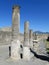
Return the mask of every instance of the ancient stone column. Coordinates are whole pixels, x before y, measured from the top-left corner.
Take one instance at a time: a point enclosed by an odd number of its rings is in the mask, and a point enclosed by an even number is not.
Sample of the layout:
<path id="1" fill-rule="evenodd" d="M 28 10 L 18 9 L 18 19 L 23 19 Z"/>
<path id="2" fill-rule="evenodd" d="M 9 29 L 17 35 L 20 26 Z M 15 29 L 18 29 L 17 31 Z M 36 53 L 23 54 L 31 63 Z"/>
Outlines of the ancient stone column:
<path id="1" fill-rule="evenodd" d="M 33 48 L 33 34 L 32 30 L 29 30 L 29 39 L 30 47 Z"/>
<path id="2" fill-rule="evenodd" d="M 23 54 L 23 59 L 26 60 L 30 60 L 30 54 L 29 41 L 29 22 L 27 20 L 24 24 L 24 41 Z"/>
<path id="3" fill-rule="evenodd" d="M 19 34 L 20 22 L 20 7 L 18 6 L 13 6 L 12 17 L 12 38 L 15 39 L 19 39 Z"/>
<path id="4" fill-rule="evenodd" d="M 29 46 L 29 22 L 27 20 L 24 24 L 24 46 Z"/>
<path id="5" fill-rule="evenodd" d="M 20 50 L 20 46 L 19 35 L 20 22 L 20 7 L 18 6 L 14 6 L 13 9 L 12 15 L 13 13 L 12 18 L 12 36 L 11 49 L 11 58 L 16 60 L 20 59 L 20 52 L 19 54 Z"/>
<path id="6" fill-rule="evenodd" d="M 35 32 L 34 35 L 34 40 L 37 40 L 37 36 Z"/>

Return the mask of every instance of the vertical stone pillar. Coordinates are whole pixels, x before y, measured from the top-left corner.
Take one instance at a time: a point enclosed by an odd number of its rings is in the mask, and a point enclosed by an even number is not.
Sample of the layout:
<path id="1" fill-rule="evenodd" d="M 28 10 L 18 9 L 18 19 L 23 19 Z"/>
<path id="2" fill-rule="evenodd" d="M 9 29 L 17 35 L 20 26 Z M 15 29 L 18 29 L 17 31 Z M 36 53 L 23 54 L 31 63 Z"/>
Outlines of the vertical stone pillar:
<path id="1" fill-rule="evenodd" d="M 32 30 L 29 30 L 29 39 L 30 47 L 33 48 L 33 34 Z"/>
<path id="2" fill-rule="evenodd" d="M 24 41 L 23 54 L 23 59 L 26 60 L 30 60 L 30 50 L 29 46 L 30 48 L 29 43 L 29 22 L 27 20 L 24 24 Z"/>
<path id="3" fill-rule="evenodd" d="M 19 54 L 20 50 L 20 46 L 19 35 L 20 22 L 20 7 L 18 6 L 14 6 L 13 9 L 12 15 L 13 13 L 12 18 L 12 36 L 11 49 L 11 58 L 16 60 L 20 59 L 20 52 Z"/>
<path id="4" fill-rule="evenodd" d="M 37 36 L 35 32 L 34 35 L 34 40 L 37 40 Z"/>
<path id="5" fill-rule="evenodd" d="M 19 39 L 19 34 L 20 22 L 20 7 L 19 6 L 15 6 L 13 7 L 12 16 L 12 35 L 13 41 L 15 39 Z"/>
<path id="6" fill-rule="evenodd" d="M 24 24 L 24 46 L 29 46 L 29 22 L 27 20 Z"/>

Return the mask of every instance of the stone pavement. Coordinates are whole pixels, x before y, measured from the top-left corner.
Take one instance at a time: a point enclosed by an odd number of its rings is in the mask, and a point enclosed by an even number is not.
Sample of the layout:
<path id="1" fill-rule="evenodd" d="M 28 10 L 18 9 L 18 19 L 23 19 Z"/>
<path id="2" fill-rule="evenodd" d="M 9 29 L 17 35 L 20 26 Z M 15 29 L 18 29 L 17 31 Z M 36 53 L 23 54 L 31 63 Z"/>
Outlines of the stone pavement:
<path id="1" fill-rule="evenodd" d="M 7 45 L 1 47 L 0 45 L 0 65 L 49 65 L 49 62 L 38 59 L 34 57 L 34 59 L 33 57 L 30 61 L 18 60 L 20 61 L 13 60 L 10 58 L 9 57 L 9 47 L 8 49 L 9 45 L 5 46 Z"/>

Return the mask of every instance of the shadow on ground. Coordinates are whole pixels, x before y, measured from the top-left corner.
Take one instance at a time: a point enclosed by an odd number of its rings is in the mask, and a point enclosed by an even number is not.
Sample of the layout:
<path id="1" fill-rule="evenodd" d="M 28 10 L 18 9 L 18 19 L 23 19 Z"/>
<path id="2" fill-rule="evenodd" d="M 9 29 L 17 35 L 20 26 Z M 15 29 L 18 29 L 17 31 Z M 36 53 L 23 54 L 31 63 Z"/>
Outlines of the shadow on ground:
<path id="1" fill-rule="evenodd" d="M 30 48 L 30 50 L 34 55 L 35 57 L 40 59 L 43 60 L 48 61 L 49 63 L 49 57 L 43 55 L 39 55 Z"/>

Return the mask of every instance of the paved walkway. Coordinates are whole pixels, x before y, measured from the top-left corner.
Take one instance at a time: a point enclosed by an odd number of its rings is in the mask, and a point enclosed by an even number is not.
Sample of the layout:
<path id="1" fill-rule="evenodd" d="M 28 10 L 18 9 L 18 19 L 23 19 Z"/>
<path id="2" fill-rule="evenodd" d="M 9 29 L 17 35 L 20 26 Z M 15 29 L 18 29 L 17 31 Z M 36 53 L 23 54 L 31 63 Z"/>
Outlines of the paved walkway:
<path id="1" fill-rule="evenodd" d="M 0 45 L 0 65 L 49 65 L 49 62 L 48 61 L 44 61 L 34 57 L 34 59 L 33 57 L 30 61 L 22 60 L 16 61 L 15 59 L 15 61 L 11 59 L 10 59 L 8 55 L 9 55 L 9 47 L 8 49 L 9 46 L 10 45 L 4 47 L 4 46 L 1 47 Z"/>

